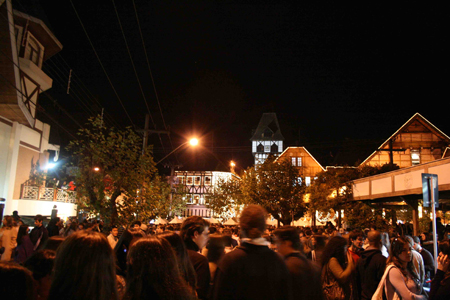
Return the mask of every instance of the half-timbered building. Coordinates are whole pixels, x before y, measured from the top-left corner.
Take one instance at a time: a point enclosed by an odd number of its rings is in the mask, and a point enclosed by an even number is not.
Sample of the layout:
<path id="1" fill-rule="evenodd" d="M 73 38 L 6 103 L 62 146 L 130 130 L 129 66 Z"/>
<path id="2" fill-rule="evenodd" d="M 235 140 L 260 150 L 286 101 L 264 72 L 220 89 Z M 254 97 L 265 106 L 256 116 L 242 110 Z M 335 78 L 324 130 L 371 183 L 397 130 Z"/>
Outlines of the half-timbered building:
<path id="1" fill-rule="evenodd" d="M 442 158 L 448 155 L 448 148 L 450 144 L 450 138 L 420 114 L 416 113 L 365 160 L 360 164 L 373 166 L 391 163 L 398 165 L 401 168 L 409 167 L 437 160 Z"/>
<path id="2" fill-rule="evenodd" d="M 256 165 L 264 163 L 268 156 L 272 155 L 276 157 L 280 155 L 283 151 L 283 144 L 284 138 L 281 132 L 277 117 L 275 113 L 264 113 L 261 118 L 259 122 L 258 126 L 253 135 L 251 139 L 252 145 L 252 153 L 254 157 L 254 164 Z"/>

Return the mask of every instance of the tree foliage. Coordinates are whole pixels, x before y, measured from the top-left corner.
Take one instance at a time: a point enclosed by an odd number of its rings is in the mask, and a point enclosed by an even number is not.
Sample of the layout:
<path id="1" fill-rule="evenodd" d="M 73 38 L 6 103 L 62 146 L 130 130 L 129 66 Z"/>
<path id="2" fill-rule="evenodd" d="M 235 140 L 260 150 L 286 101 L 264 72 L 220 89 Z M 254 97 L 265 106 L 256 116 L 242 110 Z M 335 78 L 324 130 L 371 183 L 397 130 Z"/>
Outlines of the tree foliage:
<path id="1" fill-rule="evenodd" d="M 286 225 L 290 224 L 290 222 L 303 216 L 305 211 L 304 197 L 306 190 L 304 180 L 301 176 L 298 168 L 294 167 L 288 160 L 282 161 L 276 161 L 270 157 L 261 165 L 247 169 L 242 179 L 241 186 L 242 199 L 243 203 L 251 203 L 260 205 L 277 220 Z"/>
<path id="2" fill-rule="evenodd" d="M 77 194 L 80 206 L 104 218 L 106 223 L 126 223 L 138 216 L 142 219 L 148 218 L 165 211 L 165 204 L 170 194 L 170 185 L 158 176 L 149 146 L 142 154 L 142 139 L 129 127 L 123 130 L 118 130 L 114 128 L 106 128 L 101 118 L 97 117 L 90 119 L 86 127 L 79 130 L 77 140 L 71 142 L 68 147 L 75 159 L 75 163 L 79 170 L 75 180 L 77 187 Z M 98 167 L 98 171 L 93 170 Z"/>

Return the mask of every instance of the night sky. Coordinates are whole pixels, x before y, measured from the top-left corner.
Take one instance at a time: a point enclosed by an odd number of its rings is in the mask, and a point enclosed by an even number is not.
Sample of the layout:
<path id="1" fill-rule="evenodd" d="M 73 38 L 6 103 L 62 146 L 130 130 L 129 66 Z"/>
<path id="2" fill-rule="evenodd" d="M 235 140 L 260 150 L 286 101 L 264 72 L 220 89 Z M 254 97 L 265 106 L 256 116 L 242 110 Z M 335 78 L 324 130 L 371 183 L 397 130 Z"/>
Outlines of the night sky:
<path id="1" fill-rule="evenodd" d="M 447 11 L 433 2 L 415 6 L 410 2 L 358 5 L 316 1 L 312 4 L 302 4 L 297 1 L 159 1 L 137 0 L 109 1 L 41 1 L 45 21 L 63 45 L 63 50 L 44 64 L 44 69 L 54 80 L 53 88 L 41 96 L 40 103 L 47 113 L 55 113 L 61 127 L 52 124 L 52 139 L 63 146 L 79 126 L 62 111 L 63 106 L 80 125 L 103 108 L 107 122 L 118 127 L 131 126 L 144 128 L 145 113 L 151 112 L 150 129 L 171 130 L 171 137 L 152 135 L 149 143 L 154 145 L 155 159 L 159 159 L 193 135 L 201 137 L 202 149 L 183 149 L 167 160 L 183 164 L 183 169 L 200 170 L 225 170 L 231 158 L 237 162 L 238 170 L 250 166 L 252 162 L 250 138 L 263 112 L 276 112 L 285 140 L 285 146 L 305 146 L 324 166 L 336 163 L 339 152 L 346 147 L 354 156 L 345 163 L 354 164 L 358 157 L 363 160 L 411 117 L 417 111 L 445 133 L 449 134 L 447 85 L 448 79 L 448 34 L 446 26 Z M 73 69 L 70 95 L 66 94 L 69 69 Z M 21 10 L 29 1 L 15 1 L 15 8 Z M 149 70 L 150 65 L 158 98 L 156 97 Z M 144 51 L 141 32 L 144 40 L 147 58 Z"/>

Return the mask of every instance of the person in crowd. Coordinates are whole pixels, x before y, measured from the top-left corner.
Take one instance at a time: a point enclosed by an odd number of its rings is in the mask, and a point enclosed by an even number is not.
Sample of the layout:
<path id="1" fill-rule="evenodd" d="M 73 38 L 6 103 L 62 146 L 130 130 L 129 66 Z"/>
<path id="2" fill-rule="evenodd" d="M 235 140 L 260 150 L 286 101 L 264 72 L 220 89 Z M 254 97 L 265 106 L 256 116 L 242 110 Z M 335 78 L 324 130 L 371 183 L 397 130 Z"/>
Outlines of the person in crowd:
<path id="1" fill-rule="evenodd" d="M 308 260 L 302 252 L 302 244 L 299 237 L 298 230 L 292 226 L 284 226 L 275 230 L 274 233 L 276 242 L 277 252 L 283 256 L 291 277 L 292 287 L 292 293 L 296 299 L 324 299 L 321 284 L 321 274 L 319 266 Z"/>
<path id="2" fill-rule="evenodd" d="M 248 205 L 242 212 L 239 220 L 241 231 L 241 245 L 234 250 L 226 254 L 221 260 L 218 265 L 215 275 L 212 297 L 214 299 L 292 299 L 290 276 L 287 268 L 282 258 L 276 253 L 268 248 L 268 242 L 262 236 L 266 228 L 266 212 L 261 206 L 255 205 Z"/>
<path id="3" fill-rule="evenodd" d="M 53 300 L 87 299 L 91 300 L 114 300 L 118 299 L 117 288 L 117 280 L 115 270 L 115 261 L 113 252 L 105 236 L 95 231 L 77 231 L 71 235 L 62 243 L 58 249 L 54 265 L 53 277 L 48 299 Z"/>
<path id="4" fill-rule="evenodd" d="M 307 257 L 310 251 L 311 253 L 311 250 L 309 246 L 309 241 L 312 235 L 312 232 L 310 228 L 306 228 L 303 232 L 304 232 L 303 236 L 300 237 L 301 242 L 302 242 L 303 248 L 303 252 Z"/>
<path id="5" fill-rule="evenodd" d="M 389 233 L 387 232 L 382 232 L 381 235 L 381 240 L 382 246 L 381 251 L 384 257 L 388 258 L 389 257 L 390 245 Z"/>
<path id="6" fill-rule="evenodd" d="M 163 238 L 167 240 L 171 244 L 172 248 L 175 252 L 177 258 L 177 262 L 180 273 L 186 282 L 190 285 L 193 290 L 195 290 L 197 285 L 196 280 L 196 274 L 193 266 L 190 259 L 185 245 L 179 234 L 169 231 L 164 232 L 156 235 L 159 238 Z"/>
<path id="7" fill-rule="evenodd" d="M 360 257 L 361 252 L 363 251 L 364 235 L 362 231 L 358 230 L 354 230 L 350 232 L 349 237 L 349 244 L 348 251 L 351 255 L 353 259 L 355 266 Z"/>
<path id="8" fill-rule="evenodd" d="M 26 259 L 32 255 L 34 251 L 34 246 L 32 243 L 28 234 L 28 226 L 26 225 L 21 225 L 18 232 L 17 239 L 17 246 L 15 252 L 15 257 L 14 259 L 16 263 L 22 264 L 24 263 Z"/>
<path id="9" fill-rule="evenodd" d="M 309 248 L 312 250 L 307 254 L 307 258 L 311 260 L 317 264 L 320 268 L 322 265 L 322 260 L 323 252 L 325 248 L 328 238 L 324 236 L 320 235 L 312 235 L 309 241 Z"/>
<path id="10" fill-rule="evenodd" d="M 449 270 L 450 262 L 450 240 L 446 240 L 439 243 L 439 248 L 438 265 L 436 274 L 431 283 L 429 295 L 429 300 L 445 300 L 450 299 L 450 268 Z"/>
<path id="11" fill-rule="evenodd" d="M 433 279 L 435 274 L 435 263 L 432 254 L 427 250 L 420 245 L 420 240 L 418 236 L 413 236 L 414 244 L 413 248 L 421 255 L 424 263 L 425 273 L 425 282 L 428 280 Z"/>
<path id="12" fill-rule="evenodd" d="M 35 299 L 35 292 L 33 280 L 31 272 L 24 267 L 14 262 L 0 261 L 0 294 L 3 299 L 9 299 L 14 300 L 18 299 L 33 300 Z"/>
<path id="13" fill-rule="evenodd" d="M 117 244 L 119 239 L 118 235 L 119 231 L 117 227 L 118 226 L 113 225 L 111 229 L 110 233 L 107 238 L 108 241 L 112 249 L 114 249 Z"/>
<path id="14" fill-rule="evenodd" d="M 412 237 L 408 235 L 404 236 L 410 245 L 412 254 L 412 260 L 414 267 L 414 269 L 413 269 L 420 281 L 420 289 L 419 293 L 421 293 L 425 280 L 425 268 L 424 264 L 423 259 L 419 252 L 414 249 L 414 241 Z"/>
<path id="15" fill-rule="evenodd" d="M 5 216 L 3 220 L 2 228 L 0 230 L 0 249 L 2 249 L 1 256 L 0 260 L 5 261 L 10 261 L 13 259 L 13 255 L 16 245 L 17 241 L 18 229 L 15 225 L 14 219 L 10 216 Z"/>
<path id="16" fill-rule="evenodd" d="M 189 258 L 196 272 L 197 289 L 196 287 L 198 298 L 202 299 L 206 299 L 209 290 L 210 282 L 210 274 L 209 263 L 206 257 L 201 254 L 201 250 L 205 247 L 209 239 L 209 222 L 198 216 L 191 216 L 184 220 L 181 226 L 180 235 L 184 242 L 188 251 Z"/>
<path id="17" fill-rule="evenodd" d="M 379 295 L 384 294 L 385 299 L 389 300 L 393 299 L 416 300 L 425 300 L 427 296 L 420 294 L 420 279 L 414 271 L 414 266 L 412 260 L 412 248 L 407 240 L 403 237 L 396 237 L 391 240 L 391 250 L 386 264 L 387 264 L 383 277 L 373 297 L 381 299 Z"/>
<path id="18" fill-rule="evenodd" d="M 56 252 L 52 250 L 38 250 L 25 262 L 24 266 L 32 272 L 32 276 L 36 283 L 36 294 L 38 299 L 47 299 L 49 292 L 51 284 L 51 275 L 53 268 Z"/>
<path id="19" fill-rule="evenodd" d="M 158 299 L 196 299 L 195 293 L 185 281 L 180 273 L 178 268 L 175 254 L 169 242 L 164 238 L 148 236 L 139 239 L 132 244 L 128 257 L 128 263 L 126 288 L 123 300 Z"/>
<path id="20" fill-rule="evenodd" d="M 64 237 L 60 236 L 53 236 L 49 238 L 43 246 L 43 249 L 46 250 L 51 250 L 56 251 L 65 239 Z"/>
<path id="21" fill-rule="evenodd" d="M 218 234 L 211 234 L 209 240 L 208 245 L 207 258 L 209 262 L 209 265 L 211 277 L 211 285 L 213 284 L 214 278 L 215 273 L 217 268 L 217 265 L 221 258 L 225 255 L 225 236 L 222 235 Z M 228 241 L 231 237 L 230 236 L 226 236 Z"/>
<path id="22" fill-rule="evenodd" d="M 52 236 L 59 235 L 59 230 L 58 223 L 60 222 L 60 218 L 56 217 L 57 218 L 52 218 L 49 222 L 46 228 L 48 232 L 48 236 L 50 237 Z"/>
<path id="23" fill-rule="evenodd" d="M 352 294 L 353 290 L 351 278 L 352 278 L 352 274 L 355 270 L 355 265 L 351 254 L 347 250 L 347 241 L 344 237 L 336 236 L 329 240 L 323 252 L 322 263 L 322 283 L 325 299 L 331 299 L 332 294 L 330 291 L 330 287 L 338 287 L 340 299 L 352 299 Z"/>
<path id="24" fill-rule="evenodd" d="M 47 229 L 44 227 L 43 222 L 44 219 L 43 216 L 39 214 L 35 216 L 34 221 L 35 226 L 30 233 L 30 238 L 34 246 L 34 251 L 36 251 L 42 247 L 42 246 L 48 238 L 49 237 Z"/>
<path id="25" fill-rule="evenodd" d="M 368 232 L 367 238 L 369 245 L 362 253 L 356 265 L 356 290 L 358 294 L 358 299 L 364 300 L 371 299 L 378 286 L 378 285 L 382 278 L 386 265 L 386 257 L 384 257 L 381 251 L 382 244 L 380 232 L 373 230 Z"/>
<path id="26" fill-rule="evenodd" d="M 229 242 L 229 244 L 225 246 L 232 248 L 230 250 L 234 249 L 237 245 L 238 247 L 238 241 L 234 239 L 233 240 L 232 233 L 231 229 L 227 228 L 225 229 L 223 229 L 223 236 L 226 237 L 230 237 Z M 225 240 L 228 240 L 228 238 L 225 238 Z"/>

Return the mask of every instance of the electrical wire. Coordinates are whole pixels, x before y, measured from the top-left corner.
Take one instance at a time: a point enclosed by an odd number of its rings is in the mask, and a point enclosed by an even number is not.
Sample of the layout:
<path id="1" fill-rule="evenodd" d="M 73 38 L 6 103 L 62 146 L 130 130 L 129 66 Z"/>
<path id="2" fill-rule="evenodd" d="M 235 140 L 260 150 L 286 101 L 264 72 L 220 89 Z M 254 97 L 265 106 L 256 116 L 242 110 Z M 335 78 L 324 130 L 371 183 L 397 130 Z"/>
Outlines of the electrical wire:
<path id="1" fill-rule="evenodd" d="M 123 109 L 133 127 L 136 128 L 136 127 L 124 105 L 113 84 L 101 61 L 99 56 L 90 38 L 82 21 L 72 1 L 73 0 L 69 0 L 81 25 L 83 29 L 84 33 L 85 33 L 99 63 L 113 90 Z"/>

